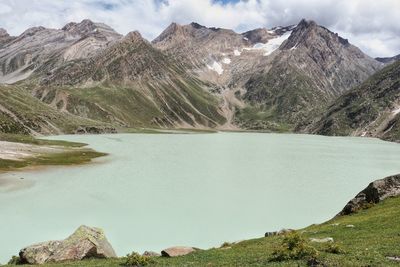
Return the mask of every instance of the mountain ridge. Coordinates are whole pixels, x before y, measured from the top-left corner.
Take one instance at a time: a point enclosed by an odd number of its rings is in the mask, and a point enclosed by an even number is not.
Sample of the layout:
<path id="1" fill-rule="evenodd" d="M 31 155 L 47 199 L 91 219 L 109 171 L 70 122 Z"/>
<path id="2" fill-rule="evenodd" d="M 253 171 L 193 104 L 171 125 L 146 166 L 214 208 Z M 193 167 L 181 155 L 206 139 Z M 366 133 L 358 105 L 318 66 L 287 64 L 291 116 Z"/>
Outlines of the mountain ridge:
<path id="1" fill-rule="evenodd" d="M 307 125 L 311 115 L 322 111 L 337 97 L 366 80 L 384 65 L 368 56 L 344 38 L 311 20 L 302 19 L 297 25 L 260 28 L 242 33 L 227 29 L 204 26 L 194 22 L 183 26 L 173 22 L 157 37 L 151 41 L 144 39 L 139 32 L 135 31 L 122 36 L 105 24 L 84 20 L 79 23 L 72 22 L 59 29 L 49 29 L 42 27 L 32 27 L 10 41 L 2 42 L 2 36 L 9 38 L 6 31 L 0 31 L 0 83 L 17 83 L 26 86 L 31 94 L 59 111 L 101 122 L 115 124 L 119 127 L 209 127 L 221 129 L 245 129 L 275 131 L 294 131 L 301 125 Z M 119 106 L 117 99 L 125 104 Z"/>

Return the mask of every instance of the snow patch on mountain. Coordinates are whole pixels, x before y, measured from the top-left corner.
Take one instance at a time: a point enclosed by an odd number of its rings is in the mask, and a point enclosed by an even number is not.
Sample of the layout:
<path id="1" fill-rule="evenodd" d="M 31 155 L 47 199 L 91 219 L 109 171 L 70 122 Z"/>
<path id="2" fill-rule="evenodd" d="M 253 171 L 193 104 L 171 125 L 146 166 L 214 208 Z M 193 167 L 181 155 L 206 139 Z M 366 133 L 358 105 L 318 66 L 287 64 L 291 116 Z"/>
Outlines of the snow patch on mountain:
<path id="1" fill-rule="evenodd" d="M 236 56 L 240 56 L 241 54 L 241 52 L 239 50 L 235 49 L 234 52 L 235 57 Z"/>
<path id="2" fill-rule="evenodd" d="M 222 75 L 223 71 L 222 65 L 219 63 L 215 61 L 214 61 L 212 65 L 208 65 L 207 63 L 207 68 L 218 73 L 220 75 Z"/>
<path id="3" fill-rule="evenodd" d="M 230 64 L 231 63 L 231 59 L 229 58 L 223 58 L 222 62 L 225 64 Z"/>
<path id="4" fill-rule="evenodd" d="M 393 110 L 392 111 L 393 114 L 396 115 L 399 113 L 400 113 L 400 107 L 397 108 Z"/>
<path id="5" fill-rule="evenodd" d="M 280 46 L 284 41 L 288 39 L 291 33 L 291 31 L 289 31 L 282 35 L 275 38 L 271 39 L 266 43 L 258 43 L 253 46 L 254 47 L 248 48 L 243 48 L 246 50 L 263 50 L 264 52 L 264 56 L 267 56 L 271 54 L 280 47 Z"/>

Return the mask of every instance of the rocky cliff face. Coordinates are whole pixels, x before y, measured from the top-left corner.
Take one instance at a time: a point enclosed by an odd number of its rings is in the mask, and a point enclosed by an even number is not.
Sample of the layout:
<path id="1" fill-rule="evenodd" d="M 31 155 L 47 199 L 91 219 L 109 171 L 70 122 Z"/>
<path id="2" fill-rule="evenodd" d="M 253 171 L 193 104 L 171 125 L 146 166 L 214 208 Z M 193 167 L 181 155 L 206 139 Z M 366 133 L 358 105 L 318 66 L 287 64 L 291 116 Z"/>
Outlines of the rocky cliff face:
<path id="1" fill-rule="evenodd" d="M 329 106 L 321 118 L 311 125 L 307 130 L 314 133 L 326 135 L 344 135 L 367 136 L 378 137 L 393 141 L 400 141 L 400 119 L 399 115 L 400 111 L 400 60 L 381 70 L 359 86 L 342 95 Z"/>

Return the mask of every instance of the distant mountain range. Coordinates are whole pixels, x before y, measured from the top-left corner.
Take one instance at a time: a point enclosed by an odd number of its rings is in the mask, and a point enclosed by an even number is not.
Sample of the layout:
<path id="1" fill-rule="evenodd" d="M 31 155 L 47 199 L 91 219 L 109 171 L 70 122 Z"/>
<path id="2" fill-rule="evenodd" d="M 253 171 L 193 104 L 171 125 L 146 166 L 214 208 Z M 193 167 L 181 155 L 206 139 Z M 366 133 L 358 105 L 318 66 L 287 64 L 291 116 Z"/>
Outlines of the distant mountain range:
<path id="1" fill-rule="evenodd" d="M 125 127 L 189 128 L 244 129 L 271 131 L 296 131 L 326 134 L 346 134 L 380 136 L 396 139 L 390 132 L 397 130 L 393 127 L 382 130 L 383 125 L 378 123 L 365 127 L 364 122 L 397 108 L 398 80 L 396 84 L 395 70 L 399 68 L 395 58 L 371 58 L 345 39 L 312 21 L 302 20 L 299 24 L 268 29 L 260 28 L 240 34 L 228 29 L 210 28 L 194 23 L 183 25 L 173 23 L 151 42 L 147 41 L 136 31 L 123 36 L 104 24 L 85 20 L 79 23 L 69 23 L 61 29 L 49 29 L 42 27 L 30 28 L 17 37 L 10 36 L 5 30 L 0 29 L 0 84 L 0 131 L 37 134 L 111 131 Z M 372 104 L 380 106 L 371 118 L 360 118 L 361 124 L 352 121 L 352 117 L 341 121 L 334 116 L 347 116 L 334 105 L 345 108 L 343 101 L 348 105 L 360 107 L 359 98 L 349 97 L 357 91 Z M 382 87 L 383 82 L 392 89 L 381 92 L 387 100 L 380 102 L 382 98 L 360 93 Z"/>

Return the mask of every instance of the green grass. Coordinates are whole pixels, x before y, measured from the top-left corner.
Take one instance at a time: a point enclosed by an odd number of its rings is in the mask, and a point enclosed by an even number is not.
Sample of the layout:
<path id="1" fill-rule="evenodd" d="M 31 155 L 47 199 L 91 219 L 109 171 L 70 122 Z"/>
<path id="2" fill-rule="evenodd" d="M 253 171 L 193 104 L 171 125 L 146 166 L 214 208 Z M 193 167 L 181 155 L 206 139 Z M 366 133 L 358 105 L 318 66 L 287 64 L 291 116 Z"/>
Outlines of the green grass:
<path id="1" fill-rule="evenodd" d="M 398 266 L 399 263 L 385 258 L 389 256 L 400 256 L 400 208 L 400 197 L 388 199 L 368 209 L 353 215 L 338 217 L 319 225 L 313 225 L 298 231 L 304 239 L 332 237 L 343 252 L 336 254 L 328 244 L 307 243 L 318 250 L 317 260 L 329 266 Z M 272 262 L 272 253 L 282 242 L 285 236 L 274 236 L 270 237 L 248 240 L 222 248 L 217 248 L 195 252 L 186 256 L 174 258 L 155 258 L 155 263 L 149 266 L 306 266 L 306 260 L 290 260 L 279 262 Z M 103 259 L 57 264 L 45 264 L 44 267 L 85 266 L 91 267 L 110 266 L 119 266 L 124 262 L 124 258 L 117 259 Z M 350 223 L 355 228 L 347 228 Z"/>
<path id="2" fill-rule="evenodd" d="M 0 141 L 4 141 L 28 144 L 40 146 L 55 146 L 61 149 L 60 152 L 46 153 L 19 160 L 14 160 L 0 159 L 0 171 L 12 170 L 29 166 L 52 165 L 68 165 L 81 164 L 89 162 L 93 159 L 99 157 L 104 156 L 107 154 L 94 151 L 93 149 L 82 148 L 88 144 L 58 140 L 50 140 L 38 139 L 28 135 L 16 134 L 10 134 L 0 133 Z"/>
<path id="3" fill-rule="evenodd" d="M 58 165 L 72 165 L 88 163 L 93 159 L 107 155 L 107 154 L 94 151 L 90 149 L 79 149 L 77 150 L 67 150 L 63 152 L 59 153 L 51 153 L 39 155 L 34 157 L 28 158 L 21 160 L 10 160 L 0 159 L 0 171 L 6 171 L 25 167 L 32 166 Z"/>

